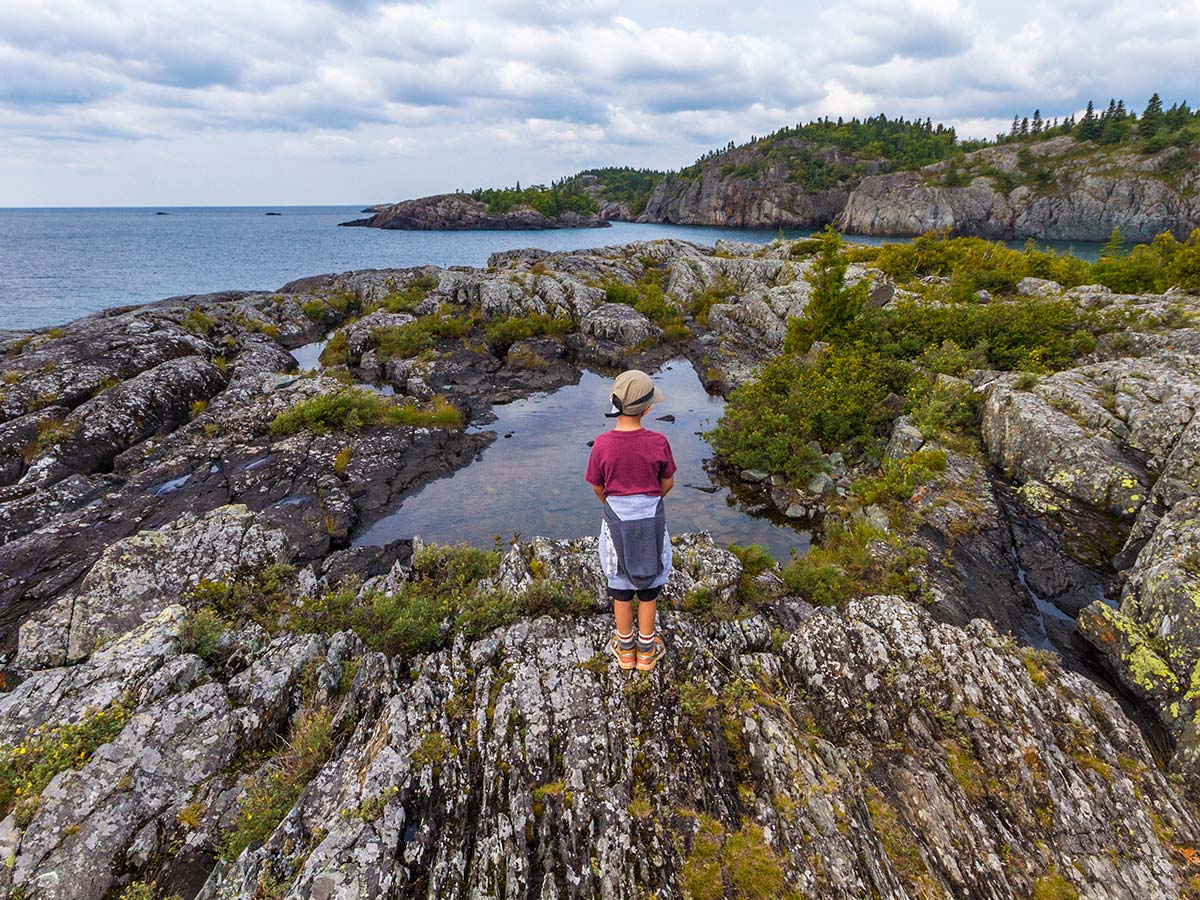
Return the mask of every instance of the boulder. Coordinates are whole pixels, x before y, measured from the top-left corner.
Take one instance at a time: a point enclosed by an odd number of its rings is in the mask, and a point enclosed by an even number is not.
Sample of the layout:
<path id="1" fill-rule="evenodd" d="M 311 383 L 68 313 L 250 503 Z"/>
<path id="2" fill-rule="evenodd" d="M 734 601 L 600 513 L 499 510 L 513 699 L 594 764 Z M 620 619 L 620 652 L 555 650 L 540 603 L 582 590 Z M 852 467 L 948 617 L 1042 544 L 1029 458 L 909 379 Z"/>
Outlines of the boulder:
<path id="1" fill-rule="evenodd" d="M 245 506 L 226 506 L 214 510 L 200 518 L 186 514 L 165 528 L 138 533 L 112 545 L 90 569 L 74 595 L 65 598 L 21 626 L 18 665 L 24 668 L 41 668 L 85 659 L 102 643 L 158 615 L 166 608 L 181 601 L 184 594 L 202 581 L 222 582 L 240 569 L 254 570 L 286 561 L 290 555 L 285 538 L 279 531 L 267 530 Z"/>
<path id="2" fill-rule="evenodd" d="M 662 331 L 648 319 L 645 315 L 628 305 L 616 303 L 604 303 L 586 314 L 581 321 L 580 330 L 582 334 L 604 341 L 612 341 L 624 347 L 633 347 L 661 339 Z"/>

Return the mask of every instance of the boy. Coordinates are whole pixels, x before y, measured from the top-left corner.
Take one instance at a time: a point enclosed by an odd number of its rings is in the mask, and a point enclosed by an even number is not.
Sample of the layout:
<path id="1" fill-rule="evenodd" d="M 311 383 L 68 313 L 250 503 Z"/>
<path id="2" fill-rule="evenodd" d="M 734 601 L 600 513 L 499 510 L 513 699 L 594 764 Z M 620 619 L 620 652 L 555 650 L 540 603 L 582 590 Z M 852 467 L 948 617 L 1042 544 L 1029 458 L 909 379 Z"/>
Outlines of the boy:
<path id="1" fill-rule="evenodd" d="M 584 476 L 604 506 L 599 543 L 600 560 L 613 602 L 616 632 L 609 645 L 622 670 L 652 671 L 666 652 L 662 639 L 655 634 L 656 600 L 670 574 L 672 561 L 670 539 L 666 527 L 663 498 L 673 487 L 676 467 L 666 436 L 641 427 L 642 417 L 665 396 L 652 383 L 650 376 L 639 370 L 627 370 L 614 380 L 611 397 L 612 409 L 605 416 L 618 418 L 615 428 L 596 437 Z M 639 600 L 637 640 L 634 636 L 632 602 L 635 592 Z"/>

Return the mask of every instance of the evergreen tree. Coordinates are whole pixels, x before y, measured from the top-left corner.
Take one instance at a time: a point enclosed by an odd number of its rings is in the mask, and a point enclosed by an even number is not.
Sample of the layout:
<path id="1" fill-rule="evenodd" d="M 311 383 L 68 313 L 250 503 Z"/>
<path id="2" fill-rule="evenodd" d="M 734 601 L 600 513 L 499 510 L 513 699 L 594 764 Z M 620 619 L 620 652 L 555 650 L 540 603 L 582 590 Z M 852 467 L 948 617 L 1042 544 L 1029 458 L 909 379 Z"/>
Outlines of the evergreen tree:
<path id="1" fill-rule="evenodd" d="M 1020 122 L 1018 116 L 1014 115 L 1010 131 L 1010 137 L 1016 137 L 1019 135 L 1020 127 Z"/>
<path id="2" fill-rule="evenodd" d="M 1162 101 L 1156 91 L 1150 99 L 1141 117 L 1139 131 L 1141 135 L 1148 137 L 1154 134 L 1164 124 Z"/>
<path id="3" fill-rule="evenodd" d="M 1022 136 L 1027 136 L 1029 132 L 1030 125 L 1028 117 L 1022 119 L 1019 133 L 1021 137 Z"/>
<path id="4" fill-rule="evenodd" d="M 803 317 L 795 321 L 796 327 L 789 336 L 793 346 L 808 341 L 800 350 L 805 350 L 812 340 L 821 340 L 845 331 L 865 310 L 867 299 L 867 281 L 863 280 L 850 287 L 844 283 L 848 263 L 842 251 L 841 236 L 828 224 L 817 238 L 820 246 L 811 266 L 804 276 L 812 291 Z"/>
<path id="5" fill-rule="evenodd" d="M 1093 102 L 1089 100 L 1085 113 L 1078 125 L 1078 137 L 1082 140 L 1095 140 L 1099 135 L 1100 126 L 1095 111 Z"/>
<path id="6" fill-rule="evenodd" d="M 1035 109 L 1035 111 L 1032 122 L 1032 133 L 1036 135 L 1041 133 L 1043 125 L 1043 123 L 1040 112 L 1040 109 Z"/>

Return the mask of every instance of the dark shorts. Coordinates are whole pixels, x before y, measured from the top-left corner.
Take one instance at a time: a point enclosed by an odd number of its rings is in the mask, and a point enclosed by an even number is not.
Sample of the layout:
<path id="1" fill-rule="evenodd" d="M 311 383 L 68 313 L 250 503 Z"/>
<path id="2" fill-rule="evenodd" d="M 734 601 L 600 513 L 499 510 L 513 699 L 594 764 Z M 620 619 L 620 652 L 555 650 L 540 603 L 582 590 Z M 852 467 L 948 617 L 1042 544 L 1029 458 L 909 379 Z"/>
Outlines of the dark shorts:
<path id="1" fill-rule="evenodd" d="M 662 591 L 664 586 L 660 586 L 641 590 L 607 588 L 609 594 L 615 601 L 627 602 L 632 600 L 636 594 L 637 598 L 641 601 L 649 601 L 656 600 Z"/>

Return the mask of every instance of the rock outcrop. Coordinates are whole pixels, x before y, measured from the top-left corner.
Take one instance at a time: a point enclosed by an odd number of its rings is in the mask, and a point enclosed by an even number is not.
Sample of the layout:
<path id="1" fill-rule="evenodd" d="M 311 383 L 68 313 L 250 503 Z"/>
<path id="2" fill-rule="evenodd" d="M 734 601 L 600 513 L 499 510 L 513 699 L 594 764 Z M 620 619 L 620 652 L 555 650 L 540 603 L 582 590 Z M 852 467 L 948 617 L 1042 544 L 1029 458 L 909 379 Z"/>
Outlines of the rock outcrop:
<path id="1" fill-rule="evenodd" d="M 913 171 L 868 176 L 857 183 L 835 221 L 838 228 L 849 233 L 873 235 L 914 235 L 941 228 L 957 234 L 993 239 L 1106 240 L 1116 227 L 1126 240 L 1147 241 L 1163 231 L 1182 239 L 1200 225 L 1200 162 L 1195 151 L 1173 148 L 1152 154 L 1081 144 L 1066 136 L 1029 144 L 1007 144 L 970 153 L 960 162 L 944 162 Z"/>
<path id="2" fill-rule="evenodd" d="M 487 203 L 474 199 L 471 195 L 455 193 L 430 196 L 377 207 L 371 217 L 340 223 L 349 226 L 361 226 L 397 230 L 536 230 L 540 229 L 609 227 L 608 221 L 599 215 L 585 215 L 569 210 L 553 216 L 547 216 L 529 206 L 518 206 L 503 212 L 490 212 Z"/>
<path id="3" fill-rule="evenodd" d="M 223 541 L 196 542 L 194 531 L 227 534 L 216 522 L 247 522 L 245 510 L 220 510 L 208 519 L 146 536 L 175 572 L 159 592 L 130 595 L 145 607 L 136 624 L 67 668 L 33 668 L 0 701 L 0 735 L 12 744 L 36 748 L 74 721 L 109 735 L 29 797 L 0 826 L 8 867 L 0 871 L 0 884 L 29 898 L 98 900 L 133 884 L 201 898 L 469 895 L 504 897 L 697 896 L 1030 896 L 1051 888 L 1101 898 L 1174 898 L 1190 875 L 1187 851 L 1200 836 L 1191 802 L 1160 772 L 1143 737 L 1117 704 L 1091 683 L 1002 638 L 982 620 L 963 628 L 936 624 L 917 607 L 893 597 L 871 597 L 819 612 L 791 599 L 734 622 L 709 622 L 668 610 L 661 618 L 672 656 L 650 677 L 622 675 L 604 650 L 611 631 L 606 615 L 529 620 L 404 661 L 369 651 L 356 634 L 267 633 L 251 624 L 198 648 L 186 586 L 229 566 Z M 598 590 L 593 543 L 535 542 L 508 551 L 496 587 L 515 590 L 548 579 Z M 738 590 L 740 563 L 703 537 L 680 537 L 682 589 Z M 91 581 L 138 576 L 150 561 L 114 553 L 88 574 Z M 282 534 L 264 531 L 251 542 L 287 554 Z"/>
<path id="4" fill-rule="evenodd" d="M 572 381 L 586 364 L 644 365 L 684 351 L 713 385 L 728 389 L 781 348 L 787 320 L 808 304 L 807 265 L 787 245 L 663 241 L 577 252 L 514 251 L 493 256 L 486 269 L 360 271 L 298 280 L 280 291 L 177 298 L 2 340 L 0 404 L 0 675 L 0 896 L 55 900 L 145 896 L 195 898 L 325 897 L 670 898 L 1179 898 L 1197 890 L 1200 610 L 1196 590 L 1200 542 L 1200 336 L 1181 323 L 1196 303 L 1180 295 L 1125 297 L 1091 286 L 1064 294 L 1082 306 L 1115 310 L 1144 330 L 1108 335 L 1080 366 L 1042 379 L 976 371 L 938 386 L 980 400 L 983 453 L 931 435 L 895 401 L 888 457 L 940 451 L 946 464 L 903 503 L 908 526 L 877 505 L 857 505 L 849 521 L 873 532 L 862 565 L 904 564 L 918 601 L 848 590 L 837 608 L 814 609 L 791 591 L 789 575 L 695 533 L 673 536 L 675 571 L 660 604 L 670 655 L 652 675 L 620 673 L 607 651 L 611 628 L 594 539 L 528 539 L 491 554 L 424 547 L 417 539 L 352 549 L 349 538 L 418 487 L 465 464 L 495 436 L 475 429 L 398 424 L 452 402 L 469 422 L 487 422 L 489 406 Z M 745 490 L 808 522 L 850 495 L 856 464 L 822 450 L 825 469 L 804 486 L 748 470 Z M 662 287 L 662 305 L 692 336 L 667 347 L 655 322 L 602 286 Z M 877 272 L 852 267 L 881 306 L 897 293 Z M 380 417 L 323 418 L 347 394 Z M 290 349 L 310 361 L 323 345 L 338 362 L 297 375 Z M 1053 282 L 1027 282 L 1021 296 L 1058 296 Z"/>

